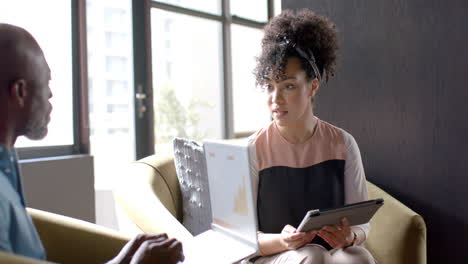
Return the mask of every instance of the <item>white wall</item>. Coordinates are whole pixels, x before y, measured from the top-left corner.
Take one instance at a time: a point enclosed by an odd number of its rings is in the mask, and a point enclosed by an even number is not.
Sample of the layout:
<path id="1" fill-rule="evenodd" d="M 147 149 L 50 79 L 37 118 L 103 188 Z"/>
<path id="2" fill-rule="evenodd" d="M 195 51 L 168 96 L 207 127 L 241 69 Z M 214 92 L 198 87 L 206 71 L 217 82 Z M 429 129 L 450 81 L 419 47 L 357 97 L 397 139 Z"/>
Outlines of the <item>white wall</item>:
<path id="1" fill-rule="evenodd" d="M 75 155 L 51 158 L 23 160 L 19 162 L 22 172 L 23 188 L 27 206 L 84 220 L 95 223 L 95 195 L 94 186 L 93 157 L 89 155 Z"/>

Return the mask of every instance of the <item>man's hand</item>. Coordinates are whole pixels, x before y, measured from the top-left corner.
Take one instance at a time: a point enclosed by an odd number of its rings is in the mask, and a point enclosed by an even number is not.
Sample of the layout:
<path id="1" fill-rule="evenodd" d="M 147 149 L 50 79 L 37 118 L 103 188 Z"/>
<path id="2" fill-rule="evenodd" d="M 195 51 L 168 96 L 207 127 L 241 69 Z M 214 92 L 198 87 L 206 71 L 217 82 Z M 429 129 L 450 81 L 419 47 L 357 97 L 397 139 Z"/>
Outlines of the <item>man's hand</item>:
<path id="1" fill-rule="evenodd" d="M 286 225 L 283 229 L 281 233 L 281 244 L 282 242 L 284 248 L 288 250 L 295 249 L 299 248 L 312 241 L 315 236 L 317 233 L 316 231 L 302 232 L 297 232 L 296 228 L 290 225 Z"/>
<path id="2" fill-rule="evenodd" d="M 168 239 L 167 234 L 151 235 L 142 234 L 144 235 L 139 235 L 127 243 L 122 249 L 118 256 L 108 263 L 111 264 L 140 264 L 153 263 L 151 264 L 166 263 L 170 264 L 185 260 L 182 249 L 182 244 L 178 241 L 174 239 Z"/>
<path id="3" fill-rule="evenodd" d="M 184 261 L 184 256 L 182 250 L 182 244 L 174 238 L 169 239 L 158 239 L 148 240 L 144 241 L 137 251 L 135 253 L 130 263 L 133 264 L 170 264 L 175 264 L 180 261 Z"/>
<path id="4" fill-rule="evenodd" d="M 349 246 L 353 243 L 354 239 L 354 233 L 351 231 L 349 223 L 347 219 L 343 218 L 340 225 L 330 226 L 325 226 L 321 228 L 318 232 L 318 236 L 324 239 L 331 247 L 336 248 L 341 248 Z"/>

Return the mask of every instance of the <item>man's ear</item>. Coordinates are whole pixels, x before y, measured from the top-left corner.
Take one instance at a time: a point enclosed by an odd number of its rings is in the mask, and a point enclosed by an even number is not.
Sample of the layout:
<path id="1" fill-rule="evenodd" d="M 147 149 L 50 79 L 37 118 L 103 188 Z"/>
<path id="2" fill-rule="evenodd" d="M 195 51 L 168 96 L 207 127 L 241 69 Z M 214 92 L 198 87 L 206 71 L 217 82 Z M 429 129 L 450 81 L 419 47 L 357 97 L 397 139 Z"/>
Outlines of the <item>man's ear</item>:
<path id="1" fill-rule="evenodd" d="M 12 82 L 9 88 L 10 94 L 10 98 L 17 104 L 21 107 L 24 107 L 26 103 L 26 99 L 28 95 L 27 82 L 23 79 L 19 79 Z"/>

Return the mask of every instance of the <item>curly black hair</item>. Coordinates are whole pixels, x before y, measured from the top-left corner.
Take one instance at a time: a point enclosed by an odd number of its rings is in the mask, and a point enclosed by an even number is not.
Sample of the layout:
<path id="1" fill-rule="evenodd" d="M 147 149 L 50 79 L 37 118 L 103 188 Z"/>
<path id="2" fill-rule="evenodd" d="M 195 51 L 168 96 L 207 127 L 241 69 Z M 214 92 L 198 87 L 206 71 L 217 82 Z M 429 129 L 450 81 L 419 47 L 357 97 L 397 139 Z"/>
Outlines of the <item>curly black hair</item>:
<path id="1" fill-rule="evenodd" d="M 305 72 L 308 80 L 318 77 L 322 76 L 328 81 L 330 77 L 334 76 L 338 46 L 338 43 L 335 25 L 326 17 L 316 14 L 309 9 L 299 9 L 295 10 L 285 10 L 277 16 L 271 19 L 264 29 L 264 36 L 262 40 L 262 50 L 260 55 L 257 59 L 257 65 L 254 71 L 256 78 L 257 85 L 263 86 L 268 80 L 279 80 L 284 77 L 286 64 L 289 58 L 296 57 L 300 60 L 302 68 Z M 314 61 L 321 75 L 319 76 L 315 73 L 311 62 Z"/>

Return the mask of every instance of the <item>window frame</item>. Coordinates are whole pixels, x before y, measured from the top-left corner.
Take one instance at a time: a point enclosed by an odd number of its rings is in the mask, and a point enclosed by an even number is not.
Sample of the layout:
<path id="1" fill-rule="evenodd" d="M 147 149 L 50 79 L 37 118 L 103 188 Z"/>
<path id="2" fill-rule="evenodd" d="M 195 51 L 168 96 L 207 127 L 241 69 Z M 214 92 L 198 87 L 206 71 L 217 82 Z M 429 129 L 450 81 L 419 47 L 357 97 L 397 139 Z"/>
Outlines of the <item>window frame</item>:
<path id="1" fill-rule="evenodd" d="M 72 87 L 73 133 L 73 145 L 67 145 L 49 146 L 27 147 L 17 148 L 17 152 L 20 159 L 30 159 L 82 154 L 89 154 L 90 149 L 89 134 L 88 96 L 87 54 L 86 33 L 86 2 L 81 0 L 71 0 L 71 11 L 72 61 Z"/>
<path id="2" fill-rule="evenodd" d="M 148 7 L 147 13 L 153 8 L 175 13 L 187 15 L 219 22 L 222 24 L 222 54 L 223 68 L 222 72 L 223 76 L 223 85 L 221 93 L 224 114 L 223 118 L 222 133 L 224 139 L 228 139 L 242 137 L 249 133 L 244 132 L 236 133 L 234 131 L 233 91 L 232 78 L 232 68 L 231 25 L 239 25 L 251 28 L 262 29 L 266 25 L 268 20 L 274 16 L 274 0 L 264 0 L 267 4 L 267 21 L 261 22 L 245 18 L 235 15 L 231 15 L 230 8 L 230 1 L 236 0 L 221 0 L 221 15 L 214 14 L 175 5 L 161 2 L 157 0 L 146 0 Z M 146 148 L 148 148 L 148 142 L 154 142 L 154 139 L 149 139 L 149 137 L 153 137 L 154 133 L 153 120 L 146 119 L 147 123 L 151 124 L 148 131 L 151 131 L 147 137 L 150 141 L 146 141 Z M 152 79 L 146 83 L 146 94 L 152 95 Z M 151 26 L 149 21 L 145 25 L 149 38 L 151 38 Z M 141 155 L 137 154 L 137 158 L 147 156 L 154 153 L 154 148 L 152 150 Z M 146 39 L 146 50 L 150 49 L 151 45 L 150 41 Z M 146 103 L 147 109 L 152 111 L 152 101 L 151 104 Z M 141 42 L 135 41 L 134 46 L 142 45 Z M 141 63 L 136 57 L 135 64 Z M 151 62 L 147 63 L 151 70 Z M 147 20 L 150 21 L 150 16 L 148 15 Z M 137 144 L 141 144 L 137 140 Z"/>
<path id="3" fill-rule="evenodd" d="M 197 10 L 160 2 L 156 0 L 132 0 L 133 48 L 135 100 L 135 131 L 136 155 L 137 159 L 154 154 L 154 120 L 152 91 L 151 42 L 151 8 L 156 8 L 177 13 L 218 21 L 222 23 L 223 81 L 223 88 L 221 92 L 223 99 L 224 117 L 222 129 L 224 138 L 233 138 L 244 136 L 245 132 L 240 133 L 234 133 L 234 120 L 232 92 L 232 78 L 231 25 L 235 24 L 253 28 L 262 29 L 266 23 L 240 17 L 236 15 L 230 16 L 230 0 L 221 0 L 221 15 L 212 14 Z M 29 159 L 71 155 L 90 154 L 90 144 L 88 93 L 86 12 L 86 1 L 78 0 L 71 0 L 72 61 L 72 73 L 73 145 L 26 147 L 16 148 L 20 159 Z M 265 0 L 267 4 L 267 11 L 268 19 L 274 16 L 274 0 Z M 144 103 L 138 100 L 138 95 L 142 91 L 145 95 Z M 145 107 L 144 115 L 139 115 L 137 107 Z"/>

